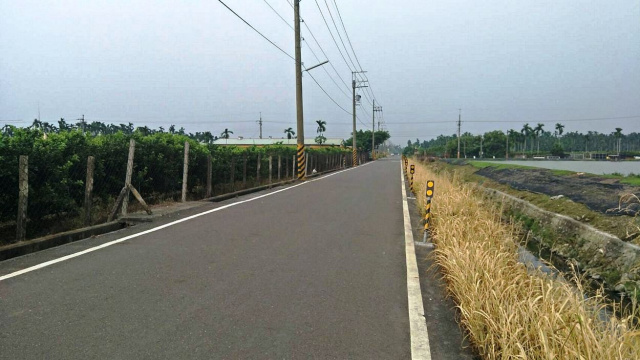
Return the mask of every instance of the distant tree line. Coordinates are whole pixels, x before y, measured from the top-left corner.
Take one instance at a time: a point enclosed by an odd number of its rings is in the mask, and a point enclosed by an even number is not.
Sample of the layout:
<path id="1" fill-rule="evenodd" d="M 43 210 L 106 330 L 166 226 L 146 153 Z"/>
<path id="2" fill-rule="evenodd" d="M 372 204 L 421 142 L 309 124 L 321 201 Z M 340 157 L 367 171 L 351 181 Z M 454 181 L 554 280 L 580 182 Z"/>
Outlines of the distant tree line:
<path id="1" fill-rule="evenodd" d="M 525 125 L 519 130 L 511 129 L 505 132 L 498 130 L 490 131 L 480 135 L 476 135 L 466 132 L 460 135 L 460 152 L 462 158 L 494 158 L 504 158 L 507 153 L 507 145 L 509 157 L 517 155 L 532 156 L 564 156 L 568 153 L 604 153 L 624 157 L 640 155 L 640 133 L 622 134 L 622 128 L 616 128 L 609 134 L 592 131 L 582 133 L 577 131 L 564 133 L 564 125 L 557 123 L 552 131 L 545 130 L 545 124 L 539 123 L 535 126 Z M 418 139 L 414 142 L 408 141 L 404 151 L 405 155 L 417 152 L 427 155 L 445 157 L 456 157 L 458 149 L 458 139 L 457 134 L 451 135 L 440 135 L 434 139 L 422 141 Z"/>

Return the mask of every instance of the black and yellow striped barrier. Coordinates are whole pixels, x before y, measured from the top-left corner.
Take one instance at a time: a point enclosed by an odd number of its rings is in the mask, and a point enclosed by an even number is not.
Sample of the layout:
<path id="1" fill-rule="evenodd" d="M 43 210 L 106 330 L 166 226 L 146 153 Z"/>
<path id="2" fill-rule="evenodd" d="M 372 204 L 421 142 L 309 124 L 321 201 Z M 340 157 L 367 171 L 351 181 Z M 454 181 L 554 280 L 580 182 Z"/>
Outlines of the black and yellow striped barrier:
<path id="1" fill-rule="evenodd" d="M 304 180 L 306 175 L 305 173 L 306 165 L 305 151 L 304 144 L 298 144 L 297 147 L 297 176 L 298 180 Z"/>
<path id="2" fill-rule="evenodd" d="M 408 173 L 407 170 L 408 164 L 408 160 L 405 156 L 404 158 L 404 171 L 405 177 L 409 178 L 408 177 Z"/>
<path id="3" fill-rule="evenodd" d="M 427 242 L 428 238 L 430 222 L 431 203 L 434 193 L 434 186 L 435 184 L 433 180 L 428 180 L 426 184 L 426 189 L 425 218 L 424 231 L 423 242 Z"/>
<path id="4" fill-rule="evenodd" d="M 410 175 L 411 173 L 410 180 L 410 187 L 411 193 L 414 193 L 414 185 L 413 187 L 414 181 L 415 165 L 412 164 L 410 167 Z"/>

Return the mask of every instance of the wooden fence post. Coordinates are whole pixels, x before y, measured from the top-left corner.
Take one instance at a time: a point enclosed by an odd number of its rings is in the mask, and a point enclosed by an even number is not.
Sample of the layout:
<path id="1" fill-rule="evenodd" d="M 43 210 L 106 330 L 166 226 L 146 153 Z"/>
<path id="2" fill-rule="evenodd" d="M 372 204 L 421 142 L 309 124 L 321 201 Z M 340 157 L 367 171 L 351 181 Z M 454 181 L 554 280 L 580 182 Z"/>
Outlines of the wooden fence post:
<path id="1" fill-rule="evenodd" d="M 208 198 L 212 196 L 212 158 L 211 154 L 207 154 L 207 181 L 206 196 L 204 197 Z"/>
<path id="2" fill-rule="evenodd" d="M 27 210 L 28 194 L 28 156 L 22 154 L 19 158 L 19 194 L 18 207 L 17 220 L 16 241 L 23 241 L 26 236 Z"/>
<path id="3" fill-rule="evenodd" d="M 257 172 L 256 181 L 259 187 L 260 183 L 260 179 L 261 161 L 261 155 L 262 154 L 258 153 L 257 158 Z"/>
<path id="4" fill-rule="evenodd" d="M 235 191 L 235 159 L 233 156 L 231 159 L 230 179 L 231 185 L 231 190 L 234 191 Z"/>
<path id="5" fill-rule="evenodd" d="M 88 156 L 87 163 L 87 169 L 85 187 L 84 212 L 84 225 L 88 227 L 91 223 L 91 212 L 92 202 L 93 180 L 95 164 L 95 156 Z"/>
<path id="6" fill-rule="evenodd" d="M 295 153 L 292 157 L 292 178 L 295 178 L 297 169 L 296 162 L 296 156 Z"/>
<path id="7" fill-rule="evenodd" d="M 135 139 L 130 139 L 129 153 L 128 155 L 127 170 L 126 174 L 125 183 L 126 192 L 122 201 L 121 213 L 123 216 L 127 214 L 129 193 L 128 186 L 131 182 L 133 167 L 134 156 L 135 150 Z"/>
<path id="8" fill-rule="evenodd" d="M 188 173 L 189 157 L 189 143 L 185 140 L 184 153 L 183 178 L 182 183 L 182 192 L 181 201 L 186 203 L 187 195 Z"/>
<path id="9" fill-rule="evenodd" d="M 278 158 L 278 181 L 282 180 L 281 179 L 281 155 L 279 155 Z"/>
<path id="10" fill-rule="evenodd" d="M 246 188 L 247 169 L 247 157 L 246 152 L 243 156 L 243 172 L 242 185 L 243 189 Z"/>
<path id="11" fill-rule="evenodd" d="M 305 167 L 304 171 L 305 177 L 308 176 L 308 168 L 310 160 L 309 159 L 309 153 L 307 152 L 305 152 Z"/>
<path id="12" fill-rule="evenodd" d="M 268 183 L 271 184 L 272 182 L 272 161 L 273 157 L 271 154 L 269 157 L 269 176 Z"/>

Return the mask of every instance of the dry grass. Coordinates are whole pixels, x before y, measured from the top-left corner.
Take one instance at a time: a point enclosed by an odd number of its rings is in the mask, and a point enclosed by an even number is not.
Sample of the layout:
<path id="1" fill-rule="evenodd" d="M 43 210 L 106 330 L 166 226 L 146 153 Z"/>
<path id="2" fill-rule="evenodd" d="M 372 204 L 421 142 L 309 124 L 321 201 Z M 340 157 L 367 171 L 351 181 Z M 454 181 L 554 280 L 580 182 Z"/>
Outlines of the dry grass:
<path id="1" fill-rule="evenodd" d="M 437 263 L 442 267 L 449 293 L 459 308 L 460 320 L 477 352 L 487 359 L 640 359 L 640 331 L 629 324 L 635 323 L 637 317 L 602 319 L 599 311 L 604 305 L 600 295 L 585 300 L 582 291 L 565 282 L 553 280 L 541 274 L 532 274 L 518 261 L 514 229 L 500 221 L 500 210 L 474 192 L 473 187 L 458 180 L 455 174 L 444 173 L 434 174 L 425 166 L 416 162 L 415 187 L 420 202 L 424 201 L 424 184 L 429 178 L 436 181 L 432 212 L 433 240 L 436 244 L 435 254 Z"/>

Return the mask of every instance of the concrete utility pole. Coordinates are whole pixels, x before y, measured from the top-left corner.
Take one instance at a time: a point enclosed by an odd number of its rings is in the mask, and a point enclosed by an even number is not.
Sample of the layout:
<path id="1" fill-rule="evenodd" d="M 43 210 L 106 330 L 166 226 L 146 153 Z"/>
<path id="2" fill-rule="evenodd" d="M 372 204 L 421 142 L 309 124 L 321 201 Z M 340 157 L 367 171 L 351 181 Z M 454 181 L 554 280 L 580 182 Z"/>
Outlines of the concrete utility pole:
<path id="1" fill-rule="evenodd" d="M 373 99 L 373 129 L 373 133 L 375 133 L 375 113 L 378 112 L 382 113 L 382 107 L 380 106 L 375 106 L 375 99 Z M 374 161 L 375 159 L 375 134 L 372 134 L 372 154 Z M 378 131 L 380 131 L 380 120 L 378 120 Z"/>
<path id="2" fill-rule="evenodd" d="M 84 135 L 85 131 L 85 118 L 84 113 L 81 118 L 80 118 L 76 120 L 80 120 L 82 123 L 82 131 Z"/>
<path id="3" fill-rule="evenodd" d="M 296 86 L 296 101 L 297 123 L 297 178 L 300 180 L 304 180 L 305 176 L 305 159 L 303 119 L 303 108 L 302 85 L 301 51 L 300 22 L 300 0 L 294 0 L 294 22 L 295 44 L 295 64 Z"/>
<path id="4" fill-rule="evenodd" d="M 373 99 L 372 108 L 372 159 L 375 160 L 375 114 L 376 110 L 375 103 L 375 99 Z"/>
<path id="5" fill-rule="evenodd" d="M 458 141 L 457 158 L 460 159 L 460 148 L 461 124 L 461 109 L 459 109 L 459 118 L 457 126 L 458 131 L 457 132 Z"/>
<path id="6" fill-rule="evenodd" d="M 259 125 L 259 138 L 262 139 L 262 124 L 261 111 L 260 113 L 260 117 L 258 121 Z"/>
<path id="7" fill-rule="evenodd" d="M 352 142 L 352 166 L 358 166 L 357 159 L 357 154 L 356 133 L 356 88 L 361 88 L 368 87 L 365 85 L 358 85 L 358 82 L 356 80 L 356 74 L 361 73 L 366 73 L 366 71 L 352 72 L 352 111 L 353 119 Z M 363 83 L 367 81 L 359 81 Z"/>

